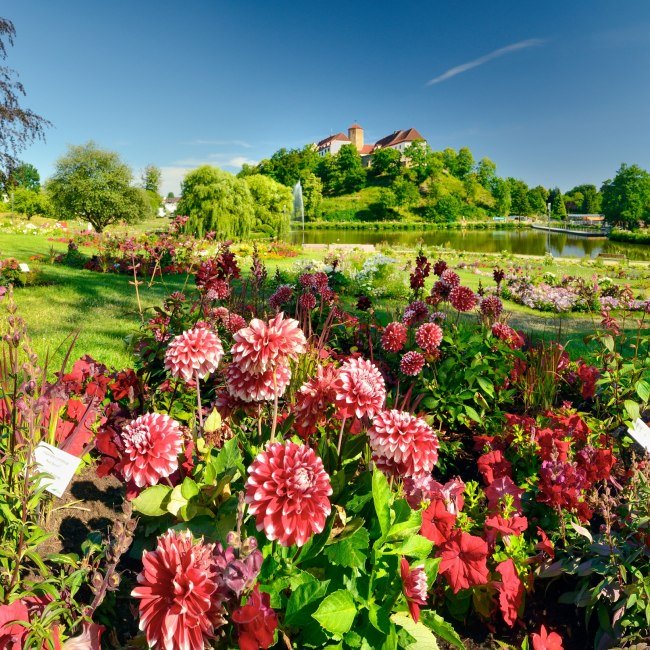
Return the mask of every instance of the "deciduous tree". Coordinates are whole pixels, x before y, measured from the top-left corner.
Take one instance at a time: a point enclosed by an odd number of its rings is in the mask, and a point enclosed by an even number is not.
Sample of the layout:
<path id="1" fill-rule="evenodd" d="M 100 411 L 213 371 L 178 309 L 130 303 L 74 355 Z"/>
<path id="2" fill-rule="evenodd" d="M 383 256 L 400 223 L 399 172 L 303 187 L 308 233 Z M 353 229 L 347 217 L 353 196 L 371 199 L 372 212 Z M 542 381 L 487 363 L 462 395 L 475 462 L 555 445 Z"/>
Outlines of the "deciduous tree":
<path id="1" fill-rule="evenodd" d="M 613 180 L 606 181 L 601 188 L 602 198 L 602 211 L 608 223 L 630 229 L 634 229 L 638 227 L 641 221 L 650 221 L 650 174 L 637 165 L 622 164 Z"/>
<path id="2" fill-rule="evenodd" d="M 151 210 L 144 190 L 134 185 L 132 171 L 115 152 L 99 149 L 92 141 L 84 145 L 71 146 L 65 155 L 58 159 L 53 176 L 46 185 L 54 208 L 63 218 L 81 219 L 89 222 L 98 232 L 102 232 L 108 225 L 122 221 L 132 223 L 151 215 Z"/>
<path id="3" fill-rule="evenodd" d="M 254 202 L 255 226 L 268 234 L 279 238 L 286 237 L 289 231 L 291 214 L 293 207 L 293 197 L 291 189 L 267 176 L 258 174 L 249 176 L 244 179 L 247 184 Z"/>

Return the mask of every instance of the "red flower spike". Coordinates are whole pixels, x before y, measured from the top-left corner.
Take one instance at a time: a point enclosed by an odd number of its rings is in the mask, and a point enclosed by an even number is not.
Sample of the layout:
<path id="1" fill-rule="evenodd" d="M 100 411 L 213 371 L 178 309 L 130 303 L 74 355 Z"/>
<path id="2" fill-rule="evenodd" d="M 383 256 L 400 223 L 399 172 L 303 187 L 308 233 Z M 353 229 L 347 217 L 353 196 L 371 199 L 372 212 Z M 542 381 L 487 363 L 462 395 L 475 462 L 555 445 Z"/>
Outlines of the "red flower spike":
<path id="1" fill-rule="evenodd" d="M 260 592 L 256 584 L 246 604 L 235 610 L 232 615 L 232 620 L 236 623 L 238 631 L 238 643 L 240 650 L 266 650 L 274 643 L 274 632 L 278 625 L 277 615 L 270 606 L 270 594 Z"/>

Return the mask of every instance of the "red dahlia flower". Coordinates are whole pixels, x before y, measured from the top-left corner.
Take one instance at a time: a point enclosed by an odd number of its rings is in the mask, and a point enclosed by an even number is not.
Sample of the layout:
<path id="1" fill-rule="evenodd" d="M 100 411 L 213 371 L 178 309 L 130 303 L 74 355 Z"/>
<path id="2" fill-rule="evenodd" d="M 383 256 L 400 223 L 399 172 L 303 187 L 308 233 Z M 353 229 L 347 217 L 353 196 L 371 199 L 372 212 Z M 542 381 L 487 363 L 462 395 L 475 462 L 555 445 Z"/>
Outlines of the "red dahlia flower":
<path id="1" fill-rule="evenodd" d="M 298 300 L 299 306 L 308 311 L 313 310 L 316 306 L 316 299 L 314 295 L 310 292 L 305 292 L 301 294 Z"/>
<path id="2" fill-rule="evenodd" d="M 233 363 L 238 366 L 241 371 L 256 374 L 264 373 L 278 363 L 286 362 L 291 358 L 295 359 L 297 355 L 304 352 L 306 348 L 306 339 L 297 320 L 289 318 L 284 320 L 284 313 L 279 313 L 267 323 L 258 319 L 253 319 L 248 327 L 241 329 L 234 334 L 234 343 L 231 350 Z"/>
<path id="3" fill-rule="evenodd" d="M 431 353 L 439 347 L 442 341 L 443 335 L 443 331 L 437 324 L 429 322 L 420 326 L 416 332 L 415 339 L 418 345 L 427 353 Z"/>
<path id="4" fill-rule="evenodd" d="M 447 268 L 440 275 L 440 281 L 444 284 L 451 289 L 460 286 L 460 278 L 458 274 L 452 270 Z"/>
<path id="5" fill-rule="evenodd" d="M 161 478 L 172 475 L 178 468 L 178 456 L 181 452 L 183 436 L 178 422 L 163 413 L 146 413 L 125 426 L 120 433 L 120 440 L 122 444 L 122 458 L 118 467 L 127 481 L 132 481 L 140 488 L 149 485 L 156 485 Z"/>
<path id="6" fill-rule="evenodd" d="M 213 556 L 214 545 L 194 541 L 189 531 L 181 532 L 170 530 L 159 538 L 155 551 L 143 551 L 143 570 L 137 577 L 138 585 L 130 594 L 139 600 L 140 628 L 145 634 L 149 646 L 156 650 L 203 650 L 214 636 L 215 629 L 225 624 L 223 615 L 222 598 L 218 591 L 218 578 Z"/>
<path id="7" fill-rule="evenodd" d="M 411 616 L 416 623 L 419 621 L 420 613 L 419 605 L 426 605 L 428 587 L 426 574 L 423 567 L 416 567 L 411 569 L 408 562 L 405 558 L 401 558 L 400 565 L 400 570 L 402 582 L 402 590 L 407 602 Z"/>
<path id="8" fill-rule="evenodd" d="M 391 322 L 386 326 L 382 335 L 381 342 L 383 349 L 388 352 L 399 352 L 405 345 L 407 337 L 407 329 L 405 325 L 399 322 Z"/>
<path id="9" fill-rule="evenodd" d="M 256 458 L 248 470 L 249 476 L 246 486 L 245 502 L 249 504 L 249 510 L 256 518 L 257 530 L 263 530 L 269 540 L 277 539 L 282 546 L 303 546 L 313 534 L 322 532 L 331 510 L 329 498 L 332 493 L 329 476 L 324 470 L 322 461 L 311 448 L 291 442 L 270 444 Z"/>
<path id="10" fill-rule="evenodd" d="M 503 310 L 503 302 L 496 296 L 490 295 L 480 299 L 480 310 L 483 315 L 489 318 L 498 318 Z"/>
<path id="11" fill-rule="evenodd" d="M 492 334 L 497 338 L 504 341 L 511 349 L 517 349 L 522 348 L 525 342 L 522 336 L 516 331 L 504 323 L 497 322 L 492 325 Z"/>
<path id="12" fill-rule="evenodd" d="M 259 588 L 256 584 L 246 604 L 233 611 L 232 618 L 237 625 L 238 635 L 238 642 L 240 650 L 266 650 L 274 643 L 274 633 L 278 623 L 277 617 L 270 605 L 270 594 L 259 592 Z"/>
<path id="13" fill-rule="evenodd" d="M 403 355 L 400 364 L 400 369 L 402 373 L 408 376 L 417 376 L 422 370 L 425 364 L 425 358 L 421 353 L 414 351 L 409 351 Z"/>
<path id="14" fill-rule="evenodd" d="M 449 300 L 452 306 L 460 312 L 467 312 L 473 309 L 478 304 L 478 299 L 475 293 L 470 288 L 462 286 L 456 286 L 450 291 Z"/>
<path id="15" fill-rule="evenodd" d="M 280 285 L 276 290 L 269 298 L 269 304 L 272 308 L 277 310 L 282 306 L 291 301 L 293 294 L 293 288 L 289 285 Z"/>
<path id="16" fill-rule="evenodd" d="M 437 451 L 439 446 L 437 437 L 431 428 L 423 419 L 413 416 L 409 413 L 393 409 L 389 411 L 380 411 L 373 418 L 372 425 L 368 431 L 368 437 L 372 452 L 373 460 L 380 465 L 389 465 L 399 476 L 414 476 L 430 474 L 437 461 L 438 455 Z"/>
<path id="17" fill-rule="evenodd" d="M 338 376 L 335 383 L 335 402 L 338 416 L 342 418 L 367 416 L 371 417 L 384 406 L 386 393 L 384 379 L 376 366 L 368 360 L 357 358 L 349 358 L 339 369 Z"/>
<path id="18" fill-rule="evenodd" d="M 259 374 L 254 374 L 244 371 L 232 362 L 227 368 L 226 379 L 226 387 L 230 395 L 240 399 L 245 402 L 260 401 L 271 401 L 283 395 L 291 380 L 291 372 L 288 364 L 280 363 Z"/>
<path id="19" fill-rule="evenodd" d="M 328 407 L 335 401 L 335 383 L 337 376 L 337 369 L 332 365 L 318 366 L 317 375 L 304 384 L 299 390 L 296 396 L 296 401 L 294 409 L 295 425 L 300 435 L 305 438 L 315 433 L 318 424 L 326 421 Z"/>
<path id="20" fill-rule="evenodd" d="M 460 530 L 455 530 L 447 541 L 440 549 L 441 562 L 439 566 L 440 574 L 445 576 L 454 593 L 476 585 L 487 584 L 489 574 L 486 561 L 488 553 L 487 543 L 483 539 Z"/>
<path id="21" fill-rule="evenodd" d="M 168 346 L 165 356 L 165 366 L 174 377 L 188 381 L 194 379 L 196 374 L 202 377 L 216 370 L 223 356 L 223 348 L 219 337 L 210 330 L 204 327 L 195 327 L 174 338 Z"/>

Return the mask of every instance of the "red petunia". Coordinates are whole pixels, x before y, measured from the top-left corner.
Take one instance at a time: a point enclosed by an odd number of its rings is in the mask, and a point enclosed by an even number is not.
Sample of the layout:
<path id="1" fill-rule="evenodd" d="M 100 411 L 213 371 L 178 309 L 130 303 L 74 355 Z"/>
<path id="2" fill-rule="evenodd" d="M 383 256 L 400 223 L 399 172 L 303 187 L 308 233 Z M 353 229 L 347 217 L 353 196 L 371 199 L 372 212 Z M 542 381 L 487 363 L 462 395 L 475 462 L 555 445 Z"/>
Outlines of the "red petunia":
<path id="1" fill-rule="evenodd" d="M 487 485 L 489 485 L 496 479 L 507 476 L 510 476 L 512 468 L 511 463 L 505 458 L 500 450 L 495 450 L 482 455 L 477 461 L 478 469 Z"/>
<path id="2" fill-rule="evenodd" d="M 277 617 L 270 605 L 270 597 L 268 593 L 260 593 L 259 588 L 256 584 L 246 604 L 235 610 L 232 615 L 232 620 L 236 623 L 238 631 L 238 643 L 240 650 L 266 650 L 274 643 L 274 633 L 278 625 Z"/>
<path id="3" fill-rule="evenodd" d="M 515 623 L 518 617 L 518 613 L 522 604 L 525 590 L 522 582 L 518 575 L 516 568 L 512 559 L 509 559 L 497 565 L 496 570 L 501 576 L 502 580 L 496 584 L 499 592 L 499 605 L 505 622 L 512 627 Z"/>
<path id="4" fill-rule="evenodd" d="M 540 537 L 540 541 L 536 544 L 535 549 L 541 552 L 540 553 L 548 555 L 550 558 L 554 558 L 555 554 L 554 550 L 554 546 L 551 540 L 549 539 L 544 530 L 537 526 L 537 532 Z"/>
<path id="5" fill-rule="evenodd" d="M 484 539 L 456 529 L 440 550 L 441 562 L 439 568 L 439 573 L 445 576 L 454 593 L 476 585 L 487 584 L 489 574 L 487 566 L 488 546 Z"/>
<path id="6" fill-rule="evenodd" d="M 432 541 L 438 546 L 442 545 L 449 539 L 456 521 L 456 515 L 449 512 L 443 499 L 436 497 L 431 503 L 422 513 L 422 524 L 420 534 Z"/>
<path id="7" fill-rule="evenodd" d="M 526 517 L 516 515 L 507 519 L 500 515 L 496 515 L 487 518 L 485 522 L 485 532 L 486 540 L 491 548 L 496 541 L 497 536 L 505 537 L 511 535 L 517 536 L 524 532 L 528 526 L 528 522 Z"/>
<path id="8" fill-rule="evenodd" d="M 546 628 L 542 624 L 539 634 L 533 633 L 531 637 L 533 650 L 564 650 L 562 638 L 557 632 L 547 632 Z"/>
<path id="9" fill-rule="evenodd" d="M 509 476 L 504 476 L 491 482 L 489 486 L 485 489 L 485 493 L 488 500 L 488 510 L 492 513 L 501 512 L 503 508 L 504 499 L 506 495 L 512 496 L 512 506 L 516 512 L 520 514 L 522 510 L 521 498 L 526 490 L 519 488 Z"/>

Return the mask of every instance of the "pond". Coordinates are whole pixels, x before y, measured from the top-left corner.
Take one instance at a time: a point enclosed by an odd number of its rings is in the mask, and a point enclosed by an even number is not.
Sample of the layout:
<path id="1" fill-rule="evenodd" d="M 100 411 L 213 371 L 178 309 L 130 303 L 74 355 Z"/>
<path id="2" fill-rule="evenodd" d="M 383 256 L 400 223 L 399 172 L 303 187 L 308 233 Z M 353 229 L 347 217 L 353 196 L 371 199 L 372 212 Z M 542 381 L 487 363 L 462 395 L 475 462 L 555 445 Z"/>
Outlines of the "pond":
<path id="1" fill-rule="evenodd" d="M 532 229 L 510 230 L 471 230 L 387 231 L 331 229 L 333 230 L 306 230 L 304 242 L 311 244 L 380 244 L 385 242 L 390 245 L 414 248 L 421 242 L 429 246 L 442 246 L 461 251 L 498 253 L 505 250 L 514 254 L 543 255 L 549 250 L 554 257 L 588 257 L 595 258 L 601 253 L 624 254 L 630 260 L 650 260 L 650 246 L 613 242 L 604 239 L 573 236 L 560 233 L 548 233 Z M 294 230 L 291 234 L 291 242 L 298 243 L 302 241 L 302 232 Z"/>

